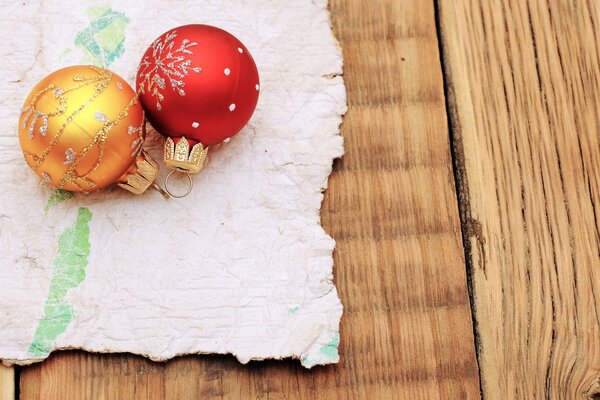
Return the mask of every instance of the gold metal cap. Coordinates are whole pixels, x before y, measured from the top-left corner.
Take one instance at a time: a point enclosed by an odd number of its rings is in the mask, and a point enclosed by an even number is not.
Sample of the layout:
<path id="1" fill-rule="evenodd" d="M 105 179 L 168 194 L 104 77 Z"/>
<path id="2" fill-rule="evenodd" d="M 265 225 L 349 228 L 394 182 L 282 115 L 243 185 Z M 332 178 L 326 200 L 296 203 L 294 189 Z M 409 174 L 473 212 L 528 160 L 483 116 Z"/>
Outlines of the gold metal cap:
<path id="1" fill-rule="evenodd" d="M 143 150 L 138 157 L 135 164 L 126 172 L 124 177 L 125 183 L 118 183 L 118 186 L 135 194 L 143 194 L 149 187 L 153 185 L 159 171 L 159 165 Z"/>
<path id="2" fill-rule="evenodd" d="M 190 145 L 188 141 L 185 137 L 183 137 L 175 144 L 172 138 L 167 138 L 164 147 L 164 163 L 170 168 L 187 173 L 198 173 L 203 167 L 208 151 L 208 147 L 204 147 L 201 143 L 198 143 L 192 147 L 190 152 Z"/>

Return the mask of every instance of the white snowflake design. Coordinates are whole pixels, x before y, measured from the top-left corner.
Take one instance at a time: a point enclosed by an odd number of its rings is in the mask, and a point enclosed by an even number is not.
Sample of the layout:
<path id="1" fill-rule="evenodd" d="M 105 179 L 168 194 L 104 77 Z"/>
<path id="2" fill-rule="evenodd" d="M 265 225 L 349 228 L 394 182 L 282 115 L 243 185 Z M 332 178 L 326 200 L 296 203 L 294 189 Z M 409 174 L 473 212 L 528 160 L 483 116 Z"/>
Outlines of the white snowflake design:
<path id="1" fill-rule="evenodd" d="M 157 99 L 156 106 L 159 112 L 162 108 L 161 104 L 164 99 L 164 91 L 167 85 L 167 80 L 173 91 L 178 91 L 180 96 L 185 96 L 184 83 L 183 79 L 188 75 L 190 70 L 200 74 L 201 67 L 191 67 L 192 61 L 186 57 L 194 53 L 188 48 L 198 45 L 196 42 L 191 42 L 187 39 L 183 39 L 179 47 L 174 51 L 176 34 L 175 30 L 165 36 L 154 41 L 151 46 L 153 55 L 145 56 L 140 64 L 138 71 L 138 75 L 141 80 L 139 90 L 140 94 L 149 93 Z"/>

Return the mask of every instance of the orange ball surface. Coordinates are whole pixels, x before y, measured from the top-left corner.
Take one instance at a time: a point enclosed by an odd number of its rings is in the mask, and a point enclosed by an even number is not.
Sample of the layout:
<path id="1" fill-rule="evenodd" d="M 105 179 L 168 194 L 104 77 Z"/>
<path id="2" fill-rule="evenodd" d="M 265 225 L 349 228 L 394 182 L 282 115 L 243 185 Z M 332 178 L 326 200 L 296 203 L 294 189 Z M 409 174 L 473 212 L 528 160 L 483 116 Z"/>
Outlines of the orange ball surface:
<path id="1" fill-rule="evenodd" d="M 40 178 L 56 188 L 78 192 L 86 192 L 99 190 L 114 183 L 126 181 L 126 174 L 141 151 L 145 134 L 144 113 L 135 92 L 125 80 L 110 71 L 95 66 L 71 66 L 52 73 L 36 85 L 25 101 L 19 120 L 19 140 L 28 164 Z"/>

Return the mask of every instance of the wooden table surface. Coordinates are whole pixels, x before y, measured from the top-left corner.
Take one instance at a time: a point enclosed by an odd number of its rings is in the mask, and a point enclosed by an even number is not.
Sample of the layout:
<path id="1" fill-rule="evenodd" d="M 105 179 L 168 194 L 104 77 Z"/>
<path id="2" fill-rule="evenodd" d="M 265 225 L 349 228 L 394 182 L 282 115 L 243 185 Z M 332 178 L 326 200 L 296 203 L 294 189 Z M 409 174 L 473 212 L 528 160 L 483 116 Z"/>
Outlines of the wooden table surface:
<path id="1" fill-rule="evenodd" d="M 254 362 L 244 366 L 227 356 L 189 356 L 158 364 L 129 354 L 99 355 L 73 351 L 55 353 L 45 363 L 25 368 L 0 368 L 0 399 L 285 399 L 600 399 L 600 52 L 600 3 L 596 0 L 331 0 L 333 29 L 343 48 L 349 109 L 342 128 L 347 150 L 343 159 L 336 162 L 322 209 L 323 226 L 338 241 L 335 253 L 335 281 L 346 309 L 341 326 L 340 364 L 306 370 L 293 361 Z"/>

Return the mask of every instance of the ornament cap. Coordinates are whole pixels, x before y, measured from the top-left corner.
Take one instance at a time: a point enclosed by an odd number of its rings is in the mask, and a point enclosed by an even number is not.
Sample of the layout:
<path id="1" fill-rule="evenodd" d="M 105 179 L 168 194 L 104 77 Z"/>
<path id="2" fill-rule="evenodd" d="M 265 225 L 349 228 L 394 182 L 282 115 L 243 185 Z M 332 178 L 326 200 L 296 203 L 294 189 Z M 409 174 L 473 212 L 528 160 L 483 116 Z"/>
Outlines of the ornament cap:
<path id="1" fill-rule="evenodd" d="M 202 145 L 202 143 L 197 143 L 190 148 L 190 144 L 185 137 L 180 138 L 176 145 L 173 139 L 170 137 L 166 139 L 164 147 L 164 161 L 168 168 L 187 173 L 198 173 L 203 167 L 209 148 Z"/>
<path id="2" fill-rule="evenodd" d="M 146 152 L 142 150 L 135 163 L 124 175 L 123 180 L 126 182 L 118 183 L 118 186 L 130 192 L 138 195 L 144 193 L 149 187 L 153 185 L 159 171 L 159 166 Z"/>

